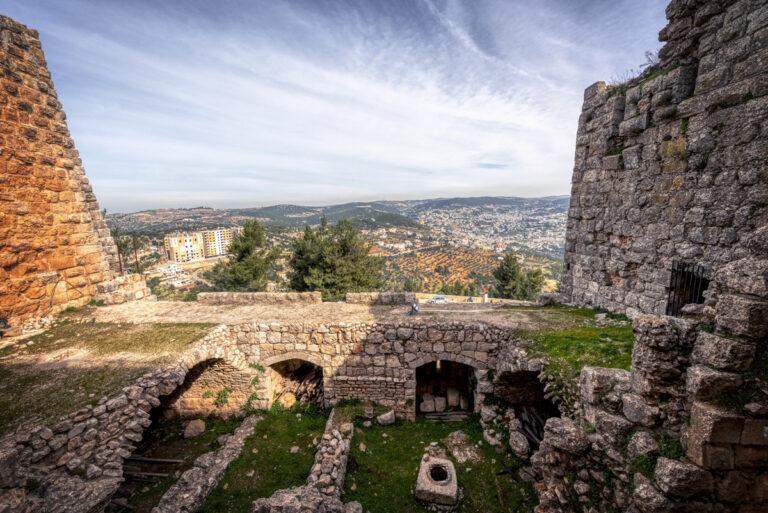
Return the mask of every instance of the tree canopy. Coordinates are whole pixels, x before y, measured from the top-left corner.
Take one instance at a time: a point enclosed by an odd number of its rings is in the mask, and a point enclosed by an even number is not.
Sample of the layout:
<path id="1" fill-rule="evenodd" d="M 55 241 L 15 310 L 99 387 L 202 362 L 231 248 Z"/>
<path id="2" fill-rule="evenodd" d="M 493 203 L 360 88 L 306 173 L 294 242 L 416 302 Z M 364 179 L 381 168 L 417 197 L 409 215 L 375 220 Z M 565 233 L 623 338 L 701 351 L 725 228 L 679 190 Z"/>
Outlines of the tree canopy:
<path id="1" fill-rule="evenodd" d="M 382 280 L 381 272 L 383 265 L 383 259 L 369 255 L 370 246 L 365 241 L 356 227 L 345 218 L 334 225 L 329 226 L 324 216 L 321 221 L 321 225 L 316 231 L 307 225 L 302 237 L 295 240 L 293 244 L 293 256 L 291 262 L 293 270 L 290 274 L 290 287 L 296 291 L 321 291 L 325 300 L 342 300 L 347 292 L 358 292 L 376 290 L 381 286 Z"/>
<path id="2" fill-rule="evenodd" d="M 502 298 L 524 300 L 535 300 L 538 293 L 540 292 L 545 280 L 541 269 L 535 269 L 525 272 L 521 269 L 516 257 L 513 253 L 507 253 L 493 274 L 497 282 L 496 286 L 492 291 L 491 295 Z"/>
<path id="3" fill-rule="evenodd" d="M 280 254 L 279 248 L 267 249 L 263 228 L 255 219 L 245 222 L 242 232 L 234 237 L 227 251 L 233 257 L 227 262 L 220 262 L 209 272 L 205 276 L 212 284 L 214 290 L 239 292 L 262 291 L 266 290 L 267 274 Z"/>
<path id="4" fill-rule="evenodd" d="M 466 285 L 459 281 L 455 281 L 454 283 L 449 283 L 443 284 L 440 289 L 440 293 L 445 295 L 466 296 L 478 296 L 478 291 L 476 286 L 473 282 Z"/>

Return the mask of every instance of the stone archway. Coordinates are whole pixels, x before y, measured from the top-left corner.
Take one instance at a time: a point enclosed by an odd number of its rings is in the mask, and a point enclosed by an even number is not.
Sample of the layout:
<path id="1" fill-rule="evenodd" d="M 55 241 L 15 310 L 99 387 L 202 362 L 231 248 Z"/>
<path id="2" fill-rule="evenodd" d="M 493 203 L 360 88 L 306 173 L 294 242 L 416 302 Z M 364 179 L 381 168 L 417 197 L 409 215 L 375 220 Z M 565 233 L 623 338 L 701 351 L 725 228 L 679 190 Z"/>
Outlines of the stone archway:
<path id="1" fill-rule="evenodd" d="M 190 368 L 182 384 L 177 387 L 171 394 L 160 398 L 163 417 L 168 418 L 191 418 L 211 415 L 226 419 L 239 415 L 243 406 L 248 402 L 251 395 L 251 385 L 252 373 L 236 367 L 220 358 L 210 358 L 200 362 Z"/>
<path id="2" fill-rule="evenodd" d="M 268 398 L 270 405 L 277 403 L 286 408 L 290 408 L 296 403 L 312 404 L 320 408 L 325 408 L 325 373 L 321 361 L 316 357 L 302 353 L 287 353 L 276 357 L 269 358 L 265 360 L 268 384 Z"/>
<path id="3" fill-rule="evenodd" d="M 415 385 L 415 409 L 417 414 L 424 414 L 431 418 L 450 417 L 456 417 L 472 411 L 474 405 L 475 385 L 475 368 L 465 363 L 449 360 L 436 359 L 424 363 L 414 369 Z"/>

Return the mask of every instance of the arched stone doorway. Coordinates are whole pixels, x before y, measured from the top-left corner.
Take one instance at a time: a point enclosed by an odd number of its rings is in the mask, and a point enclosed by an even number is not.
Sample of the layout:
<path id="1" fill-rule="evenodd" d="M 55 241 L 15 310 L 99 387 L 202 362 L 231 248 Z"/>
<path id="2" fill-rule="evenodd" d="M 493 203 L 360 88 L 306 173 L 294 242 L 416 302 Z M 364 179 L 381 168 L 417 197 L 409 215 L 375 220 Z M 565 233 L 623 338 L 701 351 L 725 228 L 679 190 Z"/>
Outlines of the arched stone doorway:
<path id="1" fill-rule="evenodd" d="M 437 418 L 447 416 L 451 413 L 467 413 L 473 411 L 474 403 L 474 379 L 475 370 L 472 366 L 462 363 L 449 360 L 437 360 L 421 365 L 415 369 L 416 387 L 415 391 L 416 401 L 416 412 Z"/>
<path id="2" fill-rule="evenodd" d="M 222 359 L 214 358 L 202 361 L 191 367 L 185 378 L 184 382 L 170 394 L 160 398 L 162 414 L 165 418 L 192 418 L 211 415 L 219 418 L 226 419 L 242 414 L 242 408 L 249 400 L 252 390 L 251 382 L 252 374 L 233 366 Z"/>
<path id="3" fill-rule="evenodd" d="M 270 401 L 270 405 L 276 402 L 286 408 L 290 408 L 297 402 L 316 406 L 323 409 L 325 404 L 324 389 L 324 375 L 322 366 L 302 358 L 288 358 L 271 364 L 268 368 L 269 382 L 268 396 Z"/>

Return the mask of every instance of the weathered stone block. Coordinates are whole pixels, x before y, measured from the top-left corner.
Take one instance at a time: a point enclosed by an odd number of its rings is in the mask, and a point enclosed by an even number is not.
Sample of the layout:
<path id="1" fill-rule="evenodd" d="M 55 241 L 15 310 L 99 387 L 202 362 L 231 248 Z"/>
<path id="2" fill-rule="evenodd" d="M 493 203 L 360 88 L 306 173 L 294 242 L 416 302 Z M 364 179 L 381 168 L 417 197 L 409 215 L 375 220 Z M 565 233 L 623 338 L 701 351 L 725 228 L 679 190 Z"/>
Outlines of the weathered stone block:
<path id="1" fill-rule="evenodd" d="M 760 338 L 768 335 L 768 301 L 755 299 L 743 296 L 729 295 L 724 295 L 719 297 L 716 308 L 716 321 L 718 326 L 735 335 L 741 335 L 751 338 Z"/>
<path id="2" fill-rule="evenodd" d="M 743 383 L 742 375 L 735 373 L 718 371 L 702 365 L 698 365 L 689 368 L 686 374 L 686 386 L 687 392 L 694 400 L 709 400 L 736 389 Z"/>
<path id="3" fill-rule="evenodd" d="M 700 331 L 691 356 L 692 361 L 697 364 L 707 365 L 720 370 L 741 372 L 747 370 L 753 362 L 756 349 L 755 345 L 739 340 L 726 338 Z"/>
<path id="4" fill-rule="evenodd" d="M 622 397 L 622 405 L 624 414 L 628 420 L 646 427 L 653 427 L 659 420 L 660 411 L 658 407 L 647 403 L 645 399 L 639 395 L 635 394 L 624 394 Z"/>
<path id="5" fill-rule="evenodd" d="M 768 446 L 751 446 L 737 445 L 735 448 L 735 468 L 739 469 L 744 468 L 764 468 L 768 459 Z"/>
<path id="6" fill-rule="evenodd" d="M 661 490 L 670 495 L 676 497 L 686 498 L 695 496 L 701 494 L 708 494 L 712 492 L 713 488 L 713 482 L 712 475 L 708 472 L 696 466 L 662 457 L 657 462 L 655 473 L 655 479 Z"/>
<path id="7" fill-rule="evenodd" d="M 581 373 L 579 386 L 582 398 L 586 402 L 594 405 L 599 404 L 604 396 L 613 389 L 616 384 L 628 384 L 629 380 L 629 372 L 621 369 L 590 367 L 584 367 Z"/>
<path id="8" fill-rule="evenodd" d="M 571 454 L 581 454 L 589 448 L 589 442 L 582 427 L 570 418 L 558 418 L 554 417 L 547 420 L 545 427 L 545 433 L 544 440 L 552 446 L 556 448 Z"/>
<path id="9" fill-rule="evenodd" d="M 740 440 L 741 445 L 768 446 L 768 419 L 745 419 L 744 426 Z M 768 465 L 768 459 L 765 464 Z"/>
<path id="10" fill-rule="evenodd" d="M 707 403 L 695 401 L 691 409 L 691 423 L 689 433 L 689 441 L 693 443 L 699 442 L 718 443 L 740 443 L 744 422 L 744 417 Z"/>

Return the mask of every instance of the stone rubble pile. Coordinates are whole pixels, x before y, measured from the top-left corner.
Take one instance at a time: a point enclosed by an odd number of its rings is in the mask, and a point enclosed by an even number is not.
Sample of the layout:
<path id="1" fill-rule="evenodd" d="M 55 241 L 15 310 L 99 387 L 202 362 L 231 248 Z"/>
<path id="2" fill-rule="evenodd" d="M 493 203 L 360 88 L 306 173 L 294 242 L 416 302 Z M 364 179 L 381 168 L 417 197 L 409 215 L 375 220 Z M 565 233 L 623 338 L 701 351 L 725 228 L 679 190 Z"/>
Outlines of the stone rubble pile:
<path id="1" fill-rule="evenodd" d="M 220 449 L 205 454 L 197 458 L 192 467 L 183 473 L 178 480 L 163 496 L 156 507 L 152 509 L 152 513 L 176 513 L 180 511 L 194 512 L 201 506 L 209 494 L 222 478 L 229 464 L 241 454 L 246 439 L 254 433 L 255 427 L 262 419 L 257 416 L 248 416 L 231 436 L 225 437 L 223 445 Z"/>

